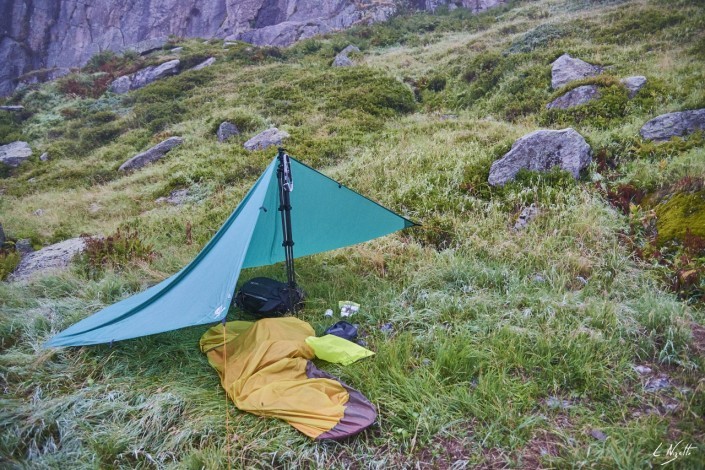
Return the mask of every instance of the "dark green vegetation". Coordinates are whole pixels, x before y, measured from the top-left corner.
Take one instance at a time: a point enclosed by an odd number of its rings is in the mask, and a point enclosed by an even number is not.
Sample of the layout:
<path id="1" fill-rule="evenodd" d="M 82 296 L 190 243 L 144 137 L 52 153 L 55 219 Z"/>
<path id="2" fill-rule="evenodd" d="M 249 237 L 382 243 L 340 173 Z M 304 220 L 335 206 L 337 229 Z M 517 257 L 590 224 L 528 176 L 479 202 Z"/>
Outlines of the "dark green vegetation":
<path id="1" fill-rule="evenodd" d="M 637 131 L 644 122 L 664 112 L 705 107 L 702 82 L 705 15 L 698 1 L 638 2 L 565 0 L 518 3 L 477 16 L 461 11 L 402 16 L 389 22 L 304 41 L 287 49 L 184 40 L 181 58 L 194 64 L 213 55 L 217 64 L 198 72 L 186 72 L 124 96 L 90 92 L 101 78 L 173 58 L 168 49 L 147 58 L 99 56 L 79 75 L 19 93 L 10 101 L 24 105 L 28 113 L 0 121 L 0 141 L 26 138 L 37 152 L 31 161 L 0 179 L 2 225 L 9 236 L 46 244 L 82 234 L 122 234 L 115 262 L 100 262 L 111 250 L 99 245 L 66 273 L 42 277 L 28 284 L 0 284 L 0 380 L 5 391 L 0 401 L 0 462 L 6 466 L 224 468 L 228 441 L 233 467 L 366 467 L 467 466 L 645 468 L 665 462 L 652 453 L 680 440 L 697 448 L 676 462 L 682 468 L 698 468 L 705 455 L 704 324 L 702 202 L 705 157 L 702 133 L 660 144 L 642 141 Z M 230 404 L 230 433 L 226 434 L 224 393 L 197 345 L 203 327 L 102 346 L 48 352 L 39 347 L 46 338 L 102 307 L 137 292 L 180 269 L 208 241 L 273 156 L 272 151 L 245 152 L 242 142 L 272 124 L 292 134 L 286 146 L 292 155 L 424 225 L 368 244 L 297 261 L 297 271 L 310 299 L 302 315 L 321 333 L 328 324 L 321 313 L 344 298 L 364 305 L 357 318 L 375 357 L 348 367 L 320 366 L 360 389 L 380 407 L 380 423 L 363 435 L 346 443 L 313 443 L 283 423 L 241 413 Z M 575 127 L 593 147 L 594 163 L 578 182 L 560 172 L 522 174 L 501 190 L 486 185 L 489 167 L 519 137 L 539 127 Z M 550 63 L 564 53 L 607 67 L 605 74 L 576 84 L 598 84 L 604 99 L 571 111 L 547 111 L 544 106 L 559 93 L 550 89 Z M 158 163 L 126 176 L 115 171 L 124 160 L 173 134 L 186 140 Z M 330 69 L 334 54 L 352 41 L 362 49 L 356 68 Z M 648 85 L 631 101 L 617 80 L 637 73 L 648 77 Z M 510 230 L 520 209 L 535 202 L 541 214 L 521 233 Z M 224 119 L 235 123 L 243 134 L 219 145 L 213 132 Z M 188 201 L 178 208 L 154 202 L 175 189 L 189 189 Z M 653 392 L 646 387 L 659 373 L 669 377 L 672 387 Z M 280 266 L 246 272 L 244 277 L 284 274 Z M 633 366 L 649 366 L 654 372 L 641 377 Z M 46 149 L 49 162 L 35 158 Z"/>

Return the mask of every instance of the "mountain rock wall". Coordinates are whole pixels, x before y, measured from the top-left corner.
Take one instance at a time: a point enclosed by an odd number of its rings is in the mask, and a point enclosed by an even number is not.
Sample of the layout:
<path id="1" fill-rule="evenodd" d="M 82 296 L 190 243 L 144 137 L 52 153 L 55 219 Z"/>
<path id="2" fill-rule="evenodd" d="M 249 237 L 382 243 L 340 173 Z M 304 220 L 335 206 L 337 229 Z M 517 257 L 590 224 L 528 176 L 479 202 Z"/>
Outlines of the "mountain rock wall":
<path id="1" fill-rule="evenodd" d="M 68 68 L 84 65 L 91 56 L 103 50 L 120 51 L 131 45 L 151 39 L 169 36 L 215 38 L 242 40 L 260 45 L 286 46 L 298 40 L 361 23 L 383 22 L 395 13 L 403 0 L 106 0 L 3 0 L 0 4 L 0 96 L 10 94 L 16 86 L 18 77 L 33 71 L 42 71 L 36 75 L 44 79 L 51 79 L 66 73 Z M 433 11 L 440 6 L 462 7 L 480 11 L 503 3 L 507 0 L 414 0 L 407 5 L 416 9 Z"/>

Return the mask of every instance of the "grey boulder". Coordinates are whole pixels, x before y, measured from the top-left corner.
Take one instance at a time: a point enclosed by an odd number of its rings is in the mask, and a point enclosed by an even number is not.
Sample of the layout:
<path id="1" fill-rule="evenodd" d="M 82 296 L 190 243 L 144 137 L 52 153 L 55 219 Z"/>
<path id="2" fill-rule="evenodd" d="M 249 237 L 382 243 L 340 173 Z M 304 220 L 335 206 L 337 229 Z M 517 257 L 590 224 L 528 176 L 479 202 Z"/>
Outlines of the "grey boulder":
<path id="1" fill-rule="evenodd" d="M 593 85 L 584 85 L 571 90 L 557 98 L 546 106 L 547 109 L 566 109 L 585 104 L 591 101 L 599 98 L 600 94 L 597 86 Z"/>
<path id="2" fill-rule="evenodd" d="M 85 241 L 81 238 L 73 238 L 59 243 L 48 246 L 37 251 L 29 253 L 23 256 L 19 264 L 15 270 L 10 276 L 9 280 L 13 281 L 26 280 L 38 273 L 42 273 L 66 269 L 73 257 L 85 249 Z"/>
<path id="3" fill-rule="evenodd" d="M 136 170 L 162 158 L 173 148 L 183 143 L 183 139 L 180 137 L 172 137 L 163 141 L 144 152 L 134 156 L 122 164 L 119 168 L 120 171 Z"/>
<path id="4" fill-rule="evenodd" d="M 353 61 L 347 55 L 353 52 L 360 52 L 359 48 L 353 45 L 348 45 L 341 51 L 337 54 L 334 60 L 332 65 L 335 67 L 345 67 L 354 65 Z"/>
<path id="5" fill-rule="evenodd" d="M 571 128 L 561 130 L 538 130 L 524 136 L 516 141 L 509 152 L 491 165 L 488 183 L 494 186 L 501 186 L 512 180 L 521 169 L 525 169 L 533 171 L 547 171 L 556 166 L 571 173 L 577 179 L 580 171 L 591 163 L 591 151 L 590 147 L 582 136 Z"/>
<path id="6" fill-rule="evenodd" d="M 29 159 L 32 155 L 32 151 L 28 143 L 23 141 L 16 141 L 9 144 L 0 146 L 0 163 L 12 167 L 17 167 Z"/>
<path id="7" fill-rule="evenodd" d="M 619 81 L 628 89 L 628 95 L 630 99 L 634 97 L 638 92 L 647 82 L 647 78 L 644 76 L 630 76 L 632 77 L 627 77 Z"/>
<path id="8" fill-rule="evenodd" d="M 551 85 L 553 89 L 557 89 L 573 81 L 580 80 L 589 77 L 598 75 L 603 71 L 602 67 L 591 64 L 579 59 L 571 57 L 569 54 L 564 54 L 552 63 L 552 78 Z"/>
<path id="9" fill-rule="evenodd" d="M 271 146 L 281 145 L 284 139 L 285 139 L 291 136 L 287 133 L 276 128 L 270 128 L 253 137 L 244 143 L 244 148 L 250 151 L 266 149 Z"/>
<path id="10" fill-rule="evenodd" d="M 705 108 L 702 109 L 668 113 L 657 117 L 649 121 L 641 128 L 640 133 L 643 138 L 658 141 L 667 140 L 675 136 L 684 136 L 700 130 L 705 130 Z"/>
<path id="11" fill-rule="evenodd" d="M 219 142 L 224 142 L 233 136 L 240 134 L 239 129 L 232 123 L 227 121 L 223 121 L 220 125 L 217 131 L 217 137 Z"/>
<path id="12" fill-rule="evenodd" d="M 112 82 L 108 89 L 112 92 L 118 94 L 123 94 L 129 91 L 141 88 L 153 82 L 166 77 L 178 74 L 180 70 L 180 62 L 177 58 L 159 65 L 146 67 L 130 75 L 120 77 Z"/>

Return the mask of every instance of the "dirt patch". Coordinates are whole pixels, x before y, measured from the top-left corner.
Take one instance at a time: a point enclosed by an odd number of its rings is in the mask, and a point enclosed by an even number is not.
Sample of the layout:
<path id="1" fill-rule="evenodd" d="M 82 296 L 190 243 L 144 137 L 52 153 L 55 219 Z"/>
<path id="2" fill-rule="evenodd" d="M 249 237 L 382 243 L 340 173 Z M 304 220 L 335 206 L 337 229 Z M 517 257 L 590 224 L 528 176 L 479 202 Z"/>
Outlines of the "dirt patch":
<path id="1" fill-rule="evenodd" d="M 495 470 L 508 469 L 512 468 L 510 464 L 508 456 L 501 449 L 494 448 L 490 449 L 483 449 L 482 454 L 483 454 L 484 462 L 476 467 L 475 468 L 482 470 Z"/>
<path id="2" fill-rule="evenodd" d="M 695 322 L 691 322 L 692 339 L 693 337 L 692 344 L 697 354 L 701 356 L 705 356 L 705 327 Z"/>
<path id="3" fill-rule="evenodd" d="M 542 430 L 537 432 L 534 436 L 526 445 L 520 454 L 520 463 L 522 468 L 529 468 L 533 469 L 546 468 L 546 466 L 542 464 L 542 460 L 558 456 L 563 446 L 562 438 L 550 432 Z"/>
<path id="4" fill-rule="evenodd" d="M 416 463 L 415 468 L 420 469 L 427 468 L 440 469 L 464 467 L 470 461 L 473 454 L 473 444 L 471 440 L 472 429 L 456 431 L 447 431 L 439 433 L 425 446 L 418 451 L 415 457 Z"/>

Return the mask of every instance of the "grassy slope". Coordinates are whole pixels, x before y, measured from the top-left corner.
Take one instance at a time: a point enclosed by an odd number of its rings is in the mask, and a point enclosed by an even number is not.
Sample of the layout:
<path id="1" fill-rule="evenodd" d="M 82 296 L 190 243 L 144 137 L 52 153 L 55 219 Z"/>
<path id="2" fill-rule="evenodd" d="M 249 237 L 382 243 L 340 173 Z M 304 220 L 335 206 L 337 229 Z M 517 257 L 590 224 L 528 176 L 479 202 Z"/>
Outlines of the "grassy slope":
<path id="1" fill-rule="evenodd" d="M 577 184 L 561 175 L 528 178 L 497 191 L 484 185 L 490 163 L 505 152 L 516 138 L 536 128 L 572 126 L 584 135 L 596 152 L 605 151 L 620 163 L 610 183 L 631 182 L 652 190 L 684 176 L 705 176 L 703 147 L 697 145 L 644 157 L 632 152 L 640 125 L 658 113 L 705 106 L 702 81 L 705 16 L 695 2 L 541 0 L 473 17 L 462 12 L 436 16 L 419 15 L 305 42 L 283 51 L 187 41 L 183 47 L 192 56 L 218 54 L 217 65 L 155 84 L 124 99 L 109 97 L 80 99 L 64 96 L 53 84 L 25 95 L 22 101 L 34 114 L 16 130 L 54 158 L 48 163 L 32 162 L 0 181 L 2 225 L 10 236 L 46 243 L 85 233 L 111 233 L 119 226 L 131 226 L 161 254 L 153 263 L 87 280 L 78 269 L 22 285 L 0 284 L 0 383 L 0 463 L 46 467 L 224 467 L 228 445 L 235 466 L 387 467 L 422 462 L 441 468 L 452 465 L 645 467 L 662 463 L 651 455 L 659 444 L 680 440 L 700 447 L 678 464 L 696 468 L 705 452 L 703 352 L 691 335 L 691 321 L 703 322 L 702 308 L 687 306 L 665 291 L 653 269 L 636 261 L 621 235 L 630 231 L 628 219 L 609 205 L 594 184 L 597 165 Z M 296 267 L 310 300 L 302 317 L 323 331 L 322 311 L 344 297 L 364 304 L 358 320 L 376 357 L 348 367 L 322 366 L 364 392 L 380 409 L 379 425 L 346 443 L 313 443 L 283 423 L 240 413 L 230 404 L 229 434 L 226 430 L 224 393 L 196 344 L 204 328 L 193 328 L 107 346 L 55 351 L 41 350 L 42 341 L 93 311 L 140 290 L 183 266 L 217 229 L 273 155 L 271 151 L 245 153 L 240 143 L 271 123 L 291 132 L 290 153 L 380 202 L 424 223 L 423 227 L 355 247 L 300 260 Z M 610 67 L 601 79 L 608 99 L 574 113 L 548 113 L 542 108 L 551 98 L 550 63 L 563 52 Z M 182 135 L 187 141 L 159 163 L 124 177 L 115 170 L 126 158 L 169 135 Z M 642 363 L 670 376 L 677 386 L 661 393 L 647 393 L 634 365 Z M 329 69 L 333 54 L 350 41 L 361 46 L 360 68 Z M 630 102 L 613 79 L 636 74 L 647 75 L 650 84 Z M 542 214 L 523 232 L 510 231 L 518 207 L 536 201 Z M 234 120 L 247 132 L 227 145 L 218 145 L 212 133 L 222 119 Z M 154 199 L 180 187 L 191 187 L 192 199 L 180 209 L 157 204 Z M 194 245 L 185 244 L 185 222 L 192 222 Z M 569 408 L 551 407 L 548 397 L 570 401 Z M 609 436 L 604 442 L 589 435 L 595 428 Z M 393 325 L 392 335 L 378 330 L 385 322 Z M 279 276 L 280 266 L 257 272 Z"/>

